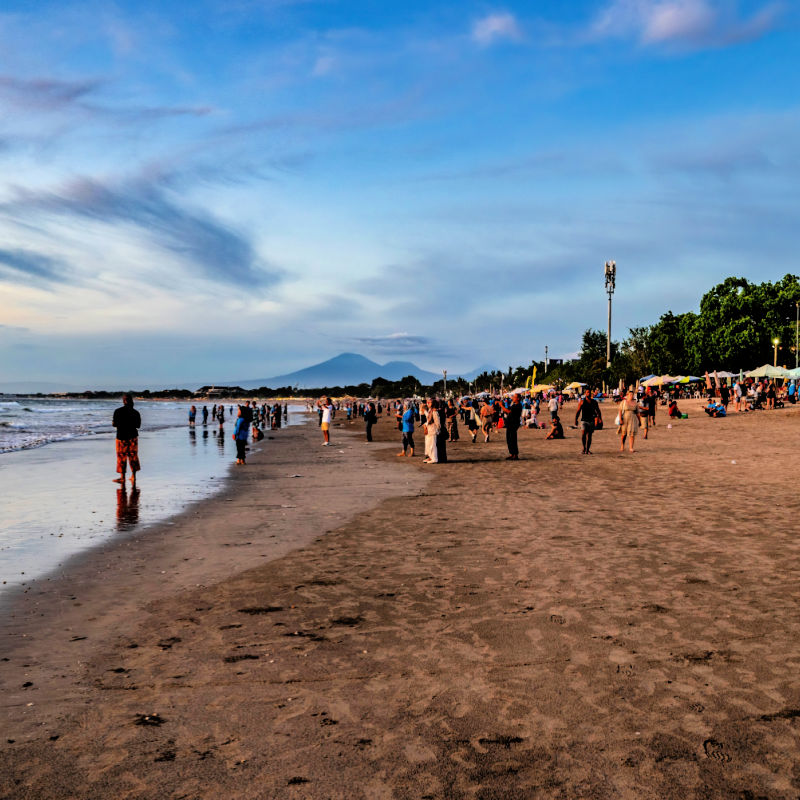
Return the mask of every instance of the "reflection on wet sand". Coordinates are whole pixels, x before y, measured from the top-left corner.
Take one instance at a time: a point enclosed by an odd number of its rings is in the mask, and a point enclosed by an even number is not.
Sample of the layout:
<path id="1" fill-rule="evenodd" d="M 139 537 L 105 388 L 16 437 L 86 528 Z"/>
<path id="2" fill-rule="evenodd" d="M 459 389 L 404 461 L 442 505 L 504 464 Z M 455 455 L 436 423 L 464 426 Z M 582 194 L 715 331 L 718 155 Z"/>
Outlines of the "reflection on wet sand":
<path id="1" fill-rule="evenodd" d="M 194 446 L 196 446 L 196 432 L 194 428 L 190 428 L 189 431 L 190 443 Z"/>
<path id="2" fill-rule="evenodd" d="M 130 494 L 124 485 L 117 489 L 117 530 L 126 530 L 138 524 L 139 518 L 139 504 L 140 490 L 137 488 L 131 488 Z"/>

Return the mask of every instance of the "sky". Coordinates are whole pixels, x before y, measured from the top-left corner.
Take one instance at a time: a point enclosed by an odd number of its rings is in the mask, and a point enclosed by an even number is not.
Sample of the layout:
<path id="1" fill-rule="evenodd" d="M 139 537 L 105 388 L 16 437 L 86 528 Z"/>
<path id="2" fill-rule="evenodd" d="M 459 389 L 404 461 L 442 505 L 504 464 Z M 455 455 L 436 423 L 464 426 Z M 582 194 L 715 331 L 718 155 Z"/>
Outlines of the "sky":
<path id="1" fill-rule="evenodd" d="M 534 0 L 523 2 L 328 0 L 236 0 L 57 2 L 4 0 L 0 12 L 0 382 L 31 380 L 90 386 L 188 386 L 283 374 L 347 351 L 380 361 L 409 360 L 435 372 L 520 364 L 576 354 L 585 328 L 606 329 L 605 260 L 617 261 L 612 336 L 621 340 L 630 327 L 654 323 L 663 312 L 695 310 L 703 293 L 731 274 L 761 282 L 795 272 L 800 213 L 800 11 L 790 0 Z"/>

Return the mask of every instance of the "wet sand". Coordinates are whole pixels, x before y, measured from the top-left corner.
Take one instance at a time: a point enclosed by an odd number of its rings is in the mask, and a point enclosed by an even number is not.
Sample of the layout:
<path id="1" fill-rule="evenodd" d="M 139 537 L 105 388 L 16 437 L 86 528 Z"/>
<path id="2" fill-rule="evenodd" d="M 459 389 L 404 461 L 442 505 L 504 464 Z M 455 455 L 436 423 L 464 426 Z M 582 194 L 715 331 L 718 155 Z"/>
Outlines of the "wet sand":
<path id="1" fill-rule="evenodd" d="M 315 425 L 287 431 L 237 475 L 227 492 L 188 510 L 171 524 L 111 545 L 76 564 L 69 580 L 19 597 L 2 631 L 3 730 L 0 757 L 0 796 L 24 798 L 758 798 L 800 797 L 800 648 L 797 472 L 800 443 L 800 409 L 708 419 L 690 402 L 690 418 L 667 429 L 662 409 L 649 441 L 637 441 L 637 453 L 620 455 L 613 429 L 595 434 L 594 456 L 581 456 L 578 432 L 568 429 L 566 441 L 544 442 L 544 432 L 520 432 L 521 462 L 506 462 L 502 435 L 473 446 L 468 437 L 448 446 L 448 466 L 396 458 L 398 433 L 390 422 L 380 421 L 373 446 L 335 426 L 332 448 L 321 448 Z"/>

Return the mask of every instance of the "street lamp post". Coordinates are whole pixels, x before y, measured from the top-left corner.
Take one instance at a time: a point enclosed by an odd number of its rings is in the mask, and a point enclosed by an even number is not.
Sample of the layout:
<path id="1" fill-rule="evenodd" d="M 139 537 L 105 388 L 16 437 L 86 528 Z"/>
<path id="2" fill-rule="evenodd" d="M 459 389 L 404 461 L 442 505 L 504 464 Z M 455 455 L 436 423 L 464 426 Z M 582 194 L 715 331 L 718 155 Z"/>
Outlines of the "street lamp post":
<path id="1" fill-rule="evenodd" d="M 800 355 L 799 346 L 800 342 L 798 340 L 800 337 L 800 302 L 796 302 L 796 325 L 795 348 L 795 361 L 796 359 L 795 369 L 797 369 L 799 364 L 798 357 Z"/>
<path id="2" fill-rule="evenodd" d="M 607 339 L 607 370 L 611 365 L 611 330 L 612 308 L 612 298 L 615 288 L 616 265 L 615 261 L 607 261 L 605 264 L 605 288 L 608 295 L 608 316 Z"/>
<path id="3" fill-rule="evenodd" d="M 777 355 L 778 347 L 779 343 L 780 343 L 778 338 L 774 338 L 776 339 L 773 339 L 774 351 L 774 362 L 773 366 L 777 368 Z"/>

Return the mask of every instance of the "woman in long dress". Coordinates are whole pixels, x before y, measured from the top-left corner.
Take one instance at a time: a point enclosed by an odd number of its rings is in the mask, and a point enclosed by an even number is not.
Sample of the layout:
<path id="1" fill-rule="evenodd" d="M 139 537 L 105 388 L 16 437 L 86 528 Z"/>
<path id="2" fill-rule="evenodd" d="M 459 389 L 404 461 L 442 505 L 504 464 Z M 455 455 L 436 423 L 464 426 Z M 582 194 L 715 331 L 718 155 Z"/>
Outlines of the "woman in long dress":
<path id="1" fill-rule="evenodd" d="M 620 437 L 620 452 L 623 452 L 626 440 L 629 439 L 629 448 L 630 452 L 634 452 L 634 447 L 635 437 L 640 427 L 638 405 L 633 392 L 631 389 L 619 405 L 619 410 L 620 424 L 618 427 L 618 434 Z"/>

